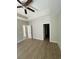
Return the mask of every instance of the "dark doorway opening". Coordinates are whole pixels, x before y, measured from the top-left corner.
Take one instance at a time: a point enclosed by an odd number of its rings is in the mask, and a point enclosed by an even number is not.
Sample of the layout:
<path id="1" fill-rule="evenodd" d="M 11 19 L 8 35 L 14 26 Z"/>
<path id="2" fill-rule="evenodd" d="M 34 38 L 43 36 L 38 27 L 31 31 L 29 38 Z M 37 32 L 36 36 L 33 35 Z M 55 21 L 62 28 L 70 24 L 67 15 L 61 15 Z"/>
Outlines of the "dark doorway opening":
<path id="1" fill-rule="evenodd" d="M 50 37 L 50 25 L 49 24 L 45 24 L 43 25 L 44 31 L 44 40 L 45 40 L 49 41 Z"/>

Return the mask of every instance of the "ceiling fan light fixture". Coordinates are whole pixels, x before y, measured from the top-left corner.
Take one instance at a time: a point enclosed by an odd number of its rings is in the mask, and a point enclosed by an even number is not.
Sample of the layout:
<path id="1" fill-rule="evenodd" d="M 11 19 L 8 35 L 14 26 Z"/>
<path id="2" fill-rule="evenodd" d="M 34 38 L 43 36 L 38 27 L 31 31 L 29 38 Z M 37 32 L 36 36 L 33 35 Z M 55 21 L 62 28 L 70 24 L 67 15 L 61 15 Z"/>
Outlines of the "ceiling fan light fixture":
<path id="1" fill-rule="evenodd" d="M 19 0 L 23 3 L 24 3 L 28 1 L 29 0 Z"/>

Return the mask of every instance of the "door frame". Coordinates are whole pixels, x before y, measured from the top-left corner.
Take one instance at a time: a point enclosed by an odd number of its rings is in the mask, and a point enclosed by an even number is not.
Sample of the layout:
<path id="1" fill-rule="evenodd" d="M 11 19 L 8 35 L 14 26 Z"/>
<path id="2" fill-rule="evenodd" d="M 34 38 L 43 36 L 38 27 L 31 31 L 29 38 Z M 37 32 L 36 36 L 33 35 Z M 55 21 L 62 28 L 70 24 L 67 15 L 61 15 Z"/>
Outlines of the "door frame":
<path id="1" fill-rule="evenodd" d="M 44 39 L 44 24 L 49 24 L 49 42 L 51 42 L 51 23 L 44 23 L 43 26 L 43 41 Z"/>

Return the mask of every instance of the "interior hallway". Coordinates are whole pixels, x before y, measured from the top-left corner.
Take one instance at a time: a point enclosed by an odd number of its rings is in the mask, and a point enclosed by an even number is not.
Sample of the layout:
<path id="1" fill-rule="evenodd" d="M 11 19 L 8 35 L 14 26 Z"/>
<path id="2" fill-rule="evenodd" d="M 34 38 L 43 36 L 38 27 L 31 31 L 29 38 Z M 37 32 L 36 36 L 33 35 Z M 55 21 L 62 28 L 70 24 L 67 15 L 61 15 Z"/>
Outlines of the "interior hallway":
<path id="1" fill-rule="evenodd" d="M 40 40 L 31 39 L 27 39 L 17 44 L 17 59 L 61 59 L 61 55 L 60 50 L 57 44 L 55 43 L 51 43 L 45 40 L 44 41 Z"/>

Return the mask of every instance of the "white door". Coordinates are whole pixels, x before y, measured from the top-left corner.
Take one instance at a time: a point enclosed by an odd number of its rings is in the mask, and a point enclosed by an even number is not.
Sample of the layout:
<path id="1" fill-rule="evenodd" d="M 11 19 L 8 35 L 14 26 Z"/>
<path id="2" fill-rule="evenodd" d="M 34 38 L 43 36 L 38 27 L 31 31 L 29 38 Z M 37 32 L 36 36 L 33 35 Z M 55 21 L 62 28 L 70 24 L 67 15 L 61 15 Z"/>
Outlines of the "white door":
<path id="1" fill-rule="evenodd" d="M 25 39 L 27 35 L 26 34 L 26 25 L 23 25 L 23 35 Z"/>
<path id="2" fill-rule="evenodd" d="M 32 38 L 32 36 L 31 25 L 27 25 L 26 28 L 27 26 L 27 36 L 28 38 Z"/>

